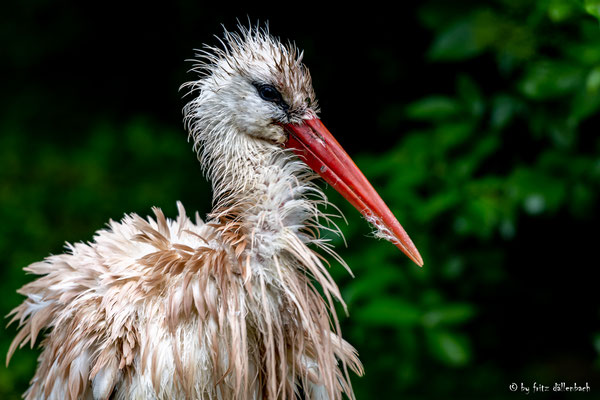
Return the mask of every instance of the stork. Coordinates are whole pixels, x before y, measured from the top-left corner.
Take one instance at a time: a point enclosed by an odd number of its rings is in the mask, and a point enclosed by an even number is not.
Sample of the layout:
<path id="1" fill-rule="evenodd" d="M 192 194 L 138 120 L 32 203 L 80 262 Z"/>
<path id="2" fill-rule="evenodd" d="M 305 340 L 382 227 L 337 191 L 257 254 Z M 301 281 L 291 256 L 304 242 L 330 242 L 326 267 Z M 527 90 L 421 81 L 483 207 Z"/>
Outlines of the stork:
<path id="1" fill-rule="evenodd" d="M 424 262 L 409 237 L 359 169 L 317 117 L 318 109 L 308 69 L 302 63 L 302 54 L 294 44 L 283 44 L 266 30 L 252 27 L 224 33 L 221 45 L 200 50 L 194 69 L 197 79 L 184 85 L 194 98 L 184 107 L 184 121 L 206 176 L 213 182 L 213 208 L 204 223 L 196 212 L 193 222 L 178 201 L 178 218 L 168 220 L 160 209 L 154 208 L 154 216 L 144 219 L 135 214 L 126 215 L 120 222 L 110 221 L 107 228 L 97 231 L 91 243 L 66 244 L 66 252 L 29 265 L 25 270 L 39 277 L 18 291 L 27 298 L 11 312 L 13 322 L 18 321 L 18 332 L 7 354 L 7 364 L 17 347 L 34 344 L 43 333 L 38 367 L 24 396 L 27 400 L 52 399 L 295 399 L 341 399 L 344 394 L 354 398 L 348 371 L 361 375 L 363 370 L 355 349 L 342 338 L 334 303 L 344 304 L 338 288 L 328 272 L 323 252 L 341 261 L 318 231 L 331 228 L 330 216 L 322 210 L 327 198 L 315 183 L 316 171 L 376 227 L 376 235 L 391 241 L 419 266 Z"/>

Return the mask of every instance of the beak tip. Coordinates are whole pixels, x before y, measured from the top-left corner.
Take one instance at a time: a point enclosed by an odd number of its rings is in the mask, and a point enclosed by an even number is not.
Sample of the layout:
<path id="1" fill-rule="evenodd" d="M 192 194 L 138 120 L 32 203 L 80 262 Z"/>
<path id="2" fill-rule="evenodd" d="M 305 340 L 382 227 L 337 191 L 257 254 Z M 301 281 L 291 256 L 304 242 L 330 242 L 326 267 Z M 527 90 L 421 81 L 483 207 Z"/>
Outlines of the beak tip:
<path id="1" fill-rule="evenodd" d="M 416 251 L 415 254 L 415 261 L 419 267 L 423 267 L 424 263 L 422 258 L 418 251 Z"/>
<path id="2" fill-rule="evenodd" d="M 405 254 L 416 264 L 420 267 L 422 268 L 424 264 L 423 260 L 417 249 L 415 248 L 414 247 L 413 251 L 406 251 Z"/>
<path id="3" fill-rule="evenodd" d="M 394 243 L 398 249 L 399 249 L 412 261 L 420 267 L 423 267 L 424 263 L 422 257 L 417 249 L 412 242 L 405 233 L 406 237 L 406 241 L 398 240 L 394 240 Z"/>

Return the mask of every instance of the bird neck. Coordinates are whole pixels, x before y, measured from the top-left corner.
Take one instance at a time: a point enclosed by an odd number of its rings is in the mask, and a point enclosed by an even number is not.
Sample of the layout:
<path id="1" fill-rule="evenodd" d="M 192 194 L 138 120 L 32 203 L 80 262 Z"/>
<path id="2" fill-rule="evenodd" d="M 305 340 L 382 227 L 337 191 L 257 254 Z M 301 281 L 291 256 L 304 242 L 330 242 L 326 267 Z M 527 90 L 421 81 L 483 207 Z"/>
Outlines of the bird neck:
<path id="1" fill-rule="evenodd" d="M 254 235 L 258 233 L 276 235 L 283 230 L 291 231 L 302 236 L 301 229 L 310 223 L 309 220 L 320 215 L 316 205 L 325 201 L 325 196 L 311 181 L 316 175 L 290 152 L 275 144 L 244 134 L 232 131 L 221 134 L 218 142 L 204 142 L 199 154 L 207 175 L 212 183 L 214 193 L 212 219 L 234 219 L 242 225 L 245 232 Z M 264 240 L 276 240 L 275 236 Z"/>

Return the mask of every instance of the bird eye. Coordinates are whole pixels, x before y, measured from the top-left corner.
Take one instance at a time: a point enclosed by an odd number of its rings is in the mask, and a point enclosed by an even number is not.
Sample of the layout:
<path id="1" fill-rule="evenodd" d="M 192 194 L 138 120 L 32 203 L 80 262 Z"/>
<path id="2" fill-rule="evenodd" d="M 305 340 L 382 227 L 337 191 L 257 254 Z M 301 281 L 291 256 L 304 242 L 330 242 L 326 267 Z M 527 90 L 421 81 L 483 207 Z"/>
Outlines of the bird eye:
<path id="1" fill-rule="evenodd" d="M 263 100 L 271 102 L 278 102 L 282 100 L 281 94 L 279 92 L 276 88 L 271 85 L 265 84 L 263 85 L 257 86 L 257 89 L 260 96 Z"/>

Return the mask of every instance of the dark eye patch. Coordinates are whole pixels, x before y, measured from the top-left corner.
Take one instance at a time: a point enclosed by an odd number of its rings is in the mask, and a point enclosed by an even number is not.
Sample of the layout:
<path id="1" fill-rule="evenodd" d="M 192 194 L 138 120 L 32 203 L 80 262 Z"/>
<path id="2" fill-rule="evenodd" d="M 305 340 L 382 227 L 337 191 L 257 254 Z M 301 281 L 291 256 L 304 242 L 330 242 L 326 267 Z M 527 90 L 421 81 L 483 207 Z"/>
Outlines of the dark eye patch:
<path id="1" fill-rule="evenodd" d="M 259 94 L 262 99 L 268 101 L 273 102 L 277 102 L 282 100 L 281 94 L 279 92 L 276 88 L 271 85 L 265 84 L 261 85 L 257 88 Z"/>
<path id="2" fill-rule="evenodd" d="M 257 90 L 259 95 L 262 99 L 266 101 L 275 103 L 279 106 L 286 111 L 289 109 L 289 104 L 285 103 L 280 92 L 272 85 L 269 84 L 253 83 Z"/>

